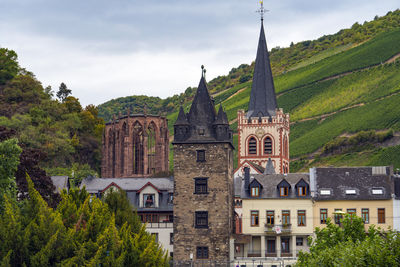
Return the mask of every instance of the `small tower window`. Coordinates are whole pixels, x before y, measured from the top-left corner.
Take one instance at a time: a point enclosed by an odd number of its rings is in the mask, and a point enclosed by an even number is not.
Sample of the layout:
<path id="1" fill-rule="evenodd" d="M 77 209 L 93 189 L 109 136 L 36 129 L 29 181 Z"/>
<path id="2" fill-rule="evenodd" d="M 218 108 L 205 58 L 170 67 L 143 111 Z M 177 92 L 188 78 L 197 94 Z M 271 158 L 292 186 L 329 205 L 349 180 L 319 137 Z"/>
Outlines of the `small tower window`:
<path id="1" fill-rule="evenodd" d="M 205 150 L 197 150 L 197 162 L 203 162 L 207 161 L 205 159 Z"/>
<path id="2" fill-rule="evenodd" d="M 257 142 L 255 138 L 253 137 L 251 137 L 249 141 L 249 146 L 248 144 L 249 150 L 249 154 L 257 154 Z"/>
<path id="3" fill-rule="evenodd" d="M 266 137 L 264 140 L 264 154 L 272 154 L 272 139 L 270 137 Z"/>

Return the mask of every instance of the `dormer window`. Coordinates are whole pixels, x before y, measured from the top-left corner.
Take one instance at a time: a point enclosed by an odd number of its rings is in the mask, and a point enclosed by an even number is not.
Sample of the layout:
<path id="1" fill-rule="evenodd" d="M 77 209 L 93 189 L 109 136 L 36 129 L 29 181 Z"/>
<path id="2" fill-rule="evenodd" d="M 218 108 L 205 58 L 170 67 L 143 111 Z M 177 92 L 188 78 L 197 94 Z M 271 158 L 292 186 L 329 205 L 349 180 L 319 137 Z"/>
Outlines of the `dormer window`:
<path id="1" fill-rule="evenodd" d="M 259 195 L 259 187 L 252 187 L 251 190 L 251 196 L 254 197 L 258 197 Z"/>
<path id="2" fill-rule="evenodd" d="M 305 186 L 302 186 L 298 187 L 298 195 L 301 196 L 306 196 L 307 194 L 307 188 Z"/>
<path id="3" fill-rule="evenodd" d="M 296 185 L 295 187 L 296 187 L 297 196 L 304 197 L 302 196 L 307 196 L 309 193 L 309 186 L 307 182 L 302 178 Z"/>
<path id="4" fill-rule="evenodd" d="M 278 193 L 280 197 L 285 197 L 289 196 L 291 185 L 284 179 L 278 184 L 277 188 L 278 186 Z"/>
<path id="5" fill-rule="evenodd" d="M 287 187 L 280 187 L 280 196 L 288 196 L 289 188 Z"/>
<path id="6" fill-rule="evenodd" d="M 258 179 L 253 179 L 249 185 L 250 193 L 251 197 L 259 197 L 260 195 L 260 191 L 261 191 L 263 187 L 257 180 Z"/>

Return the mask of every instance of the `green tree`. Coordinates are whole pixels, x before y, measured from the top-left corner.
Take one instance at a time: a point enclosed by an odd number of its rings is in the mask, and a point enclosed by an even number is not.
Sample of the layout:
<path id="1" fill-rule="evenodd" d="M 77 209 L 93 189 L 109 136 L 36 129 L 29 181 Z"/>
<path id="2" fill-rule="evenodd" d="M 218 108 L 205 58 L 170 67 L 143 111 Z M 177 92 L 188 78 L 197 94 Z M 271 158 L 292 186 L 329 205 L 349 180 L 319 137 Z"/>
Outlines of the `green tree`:
<path id="1" fill-rule="evenodd" d="M 385 232 L 371 225 L 366 233 L 364 229 L 364 223 L 360 217 L 346 215 L 341 221 L 341 226 L 334 224 L 328 219 L 326 227 L 321 229 L 317 227 L 315 230 L 315 237 L 308 253 L 300 251 L 296 266 L 398 266 L 400 259 L 400 237 L 398 232 L 394 232 L 390 230 Z"/>
<path id="2" fill-rule="evenodd" d="M 15 174 L 17 170 L 19 163 L 19 159 L 22 149 L 18 145 L 18 140 L 14 138 L 0 142 L 0 214 L 4 207 L 4 194 L 8 195 L 11 199 L 16 199 L 16 183 Z"/>
<path id="3" fill-rule="evenodd" d="M 57 98 L 58 97 L 63 103 L 65 99 L 70 95 L 71 95 L 72 91 L 71 90 L 67 88 L 66 84 L 62 82 L 59 87 L 59 89 L 56 94 Z"/>

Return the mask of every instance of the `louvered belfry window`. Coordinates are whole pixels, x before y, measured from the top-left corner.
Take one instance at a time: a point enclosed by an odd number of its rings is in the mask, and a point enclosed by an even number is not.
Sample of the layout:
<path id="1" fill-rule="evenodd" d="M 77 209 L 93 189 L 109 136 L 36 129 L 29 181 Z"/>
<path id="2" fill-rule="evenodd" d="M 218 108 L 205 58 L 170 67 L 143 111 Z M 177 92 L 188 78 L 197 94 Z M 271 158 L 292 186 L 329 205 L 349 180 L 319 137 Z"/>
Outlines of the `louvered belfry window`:
<path id="1" fill-rule="evenodd" d="M 257 142 L 255 138 L 253 137 L 252 136 L 249 140 L 249 154 L 257 154 Z"/>
<path id="2" fill-rule="evenodd" d="M 272 154 L 272 139 L 270 137 L 266 137 L 264 140 L 264 154 Z"/>

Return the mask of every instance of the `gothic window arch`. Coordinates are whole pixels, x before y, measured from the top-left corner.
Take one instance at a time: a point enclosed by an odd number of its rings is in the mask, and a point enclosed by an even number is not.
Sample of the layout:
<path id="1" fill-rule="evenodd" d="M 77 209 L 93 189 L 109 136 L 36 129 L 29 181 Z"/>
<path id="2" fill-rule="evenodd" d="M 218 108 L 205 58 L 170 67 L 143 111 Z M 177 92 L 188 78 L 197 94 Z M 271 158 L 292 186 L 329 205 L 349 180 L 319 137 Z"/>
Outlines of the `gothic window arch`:
<path id="1" fill-rule="evenodd" d="M 273 141 L 271 137 L 267 136 L 264 140 L 264 154 L 271 155 L 273 154 Z"/>
<path id="2" fill-rule="evenodd" d="M 288 141 L 286 136 L 284 136 L 283 143 L 283 156 L 287 158 L 288 158 Z"/>
<path id="3" fill-rule="evenodd" d="M 132 129 L 133 134 L 132 141 L 133 165 L 133 174 L 138 174 L 143 173 L 143 128 L 141 124 L 137 121 L 136 121 L 133 126 L 133 131 Z"/>
<path id="4" fill-rule="evenodd" d="M 248 153 L 253 155 L 256 154 L 257 154 L 257 141 L 255 137 L 250 137 L 248 141 Z"/>
<path id="5" fill-rule="evenodd" d="M 115 150 L 115 133 L 110 128 L 108 136 L 109 140 L 108 139 L 109 153 L 109 161 L 111 164 L 111 176 L 114 177 L 115 175 L 115 157 L 116 159 Z"/>
<path id="6" fill-rule="evenodd" d="M 122 127 L 121 138 L 121 147 L 120 151 L 121 167 L 120 171 L 122 176 L 124 174 L 125 160 L 125 153 L 124 149 L 125 145 L 125 136 L 129 135 L 128 134 L 127 130 L 127 126 L 126 122 L 124 122 Z"/>
<path id="7" fill-rule="evenodd" d="M 147 147 L 148 167 L 148 173 L 153 174 L 154 174 L 156 169 L 155 166 L 156 146 L 156 125 L 153 123 L 155 122 L 151 122 L 147 130 Z"/>

